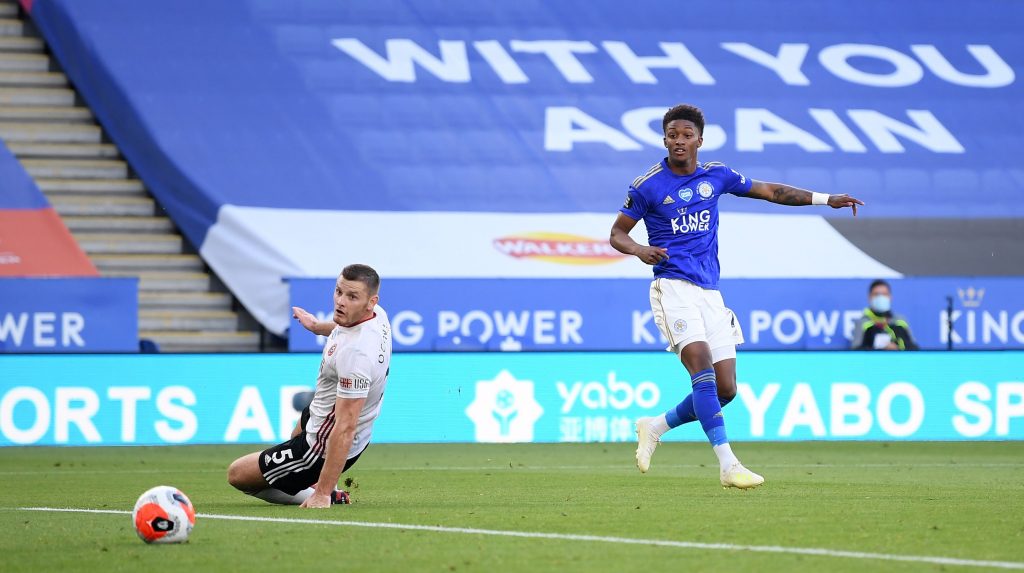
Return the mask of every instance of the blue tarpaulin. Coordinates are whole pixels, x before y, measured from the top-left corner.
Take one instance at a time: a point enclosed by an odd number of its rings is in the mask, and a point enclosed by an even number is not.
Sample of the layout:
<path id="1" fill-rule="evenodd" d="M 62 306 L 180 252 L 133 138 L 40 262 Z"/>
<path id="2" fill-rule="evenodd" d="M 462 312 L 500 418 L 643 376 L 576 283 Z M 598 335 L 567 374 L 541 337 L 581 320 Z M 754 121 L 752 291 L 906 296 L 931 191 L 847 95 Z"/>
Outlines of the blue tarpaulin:
<path id="1" fill-rule="evenodd" d="M 262 1 L 37 0 L 31 13 L 70 77 L 147 186 L 234 293 L 271 330 L 282 333 L 287 321 L 285 276 L 333 276 L 345 262 L 365 261 L 390 277 L 533 278 L 641 277 L 648 271 L 632 259 L 585 265 L 507 255 L 508 240 L 603 241 L 630 182 L 663 156 L 660 116 L 681 101 L 702 106 L 708 121 L 699 158 L 724 162 L 749 177 L 860 197 L 867 218 L 1024 217 L 1021 120 L 1024 4 L 991 1 L 973 3 L 966 19 L 962 3 L 947 1 L 828 3 L 566 1 L 562 2 Z M 900 276 L 833 231 L 819 230 L 815 221 L 849 214 L 822 208 L 792 209 L 731 197 L 720 205 L 726 213 L 754 217 L 723 231 L 736 237 L 737 249 L 722 251 L 724 276 L 763 278 Z M 819 268 L 820 257 L 806 256 L 788 265 L 792 252 L 756 248 L 762 242 L 818 244 L 825 254 L 854 250 L 841 269 Z"/>

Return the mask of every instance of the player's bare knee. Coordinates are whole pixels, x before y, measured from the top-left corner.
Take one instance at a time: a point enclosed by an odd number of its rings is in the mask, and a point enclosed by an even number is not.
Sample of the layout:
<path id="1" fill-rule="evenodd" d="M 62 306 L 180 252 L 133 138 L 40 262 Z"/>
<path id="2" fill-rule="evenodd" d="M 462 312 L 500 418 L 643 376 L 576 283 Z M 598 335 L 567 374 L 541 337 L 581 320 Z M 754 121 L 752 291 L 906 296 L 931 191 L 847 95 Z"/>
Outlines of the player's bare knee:
<path id="1" fill-rule="evenodd" d="M 227 470 L 227 480 L 230 485 L 237 488 L 237 469 L 236 471 L 237 460 L 230 464 Z"/>
<path id="2" fill-rule="evenodd" d="M 704 370 L 713 368 L 711 351 L 706 342 L 700 341 L 687 344 L 679 352 L 680 360 L 691 375 Z"/>
<path id="3" fill-rule="evenodd" d="M 737 392 L 736 385 L 732 384 L 725 387 L 720 385 L 718 388 L 718 394 L 719 398 L 728 401 L 730 401 L 735 398 Z"/>
<path id="4" fill-rule="evenodd" d="M 239 490 L 246 491 L 247 480 L 245 478 L 246 473 L 244 469 L 244 458 L 239 458 L 230 465 L 227 472 L 227 480 L 229 484 Z"/>

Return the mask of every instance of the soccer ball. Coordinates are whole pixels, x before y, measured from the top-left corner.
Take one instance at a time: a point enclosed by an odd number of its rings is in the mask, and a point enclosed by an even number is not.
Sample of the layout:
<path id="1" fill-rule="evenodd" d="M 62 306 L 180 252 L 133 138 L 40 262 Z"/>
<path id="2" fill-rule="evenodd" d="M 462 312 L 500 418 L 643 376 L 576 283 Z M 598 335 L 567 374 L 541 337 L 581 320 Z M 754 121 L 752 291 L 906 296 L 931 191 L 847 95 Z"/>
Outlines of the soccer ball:
<path id="1" fill-rule="evenodd" d="M 186 495 L 176 488 L 169 486 L 157 486 L 146 491 L 138 499 L 132 512 L 132 523 L 139 537 L 147 543 L 179 543 L 187 541 L 195 522 L 195 509 Z"/>

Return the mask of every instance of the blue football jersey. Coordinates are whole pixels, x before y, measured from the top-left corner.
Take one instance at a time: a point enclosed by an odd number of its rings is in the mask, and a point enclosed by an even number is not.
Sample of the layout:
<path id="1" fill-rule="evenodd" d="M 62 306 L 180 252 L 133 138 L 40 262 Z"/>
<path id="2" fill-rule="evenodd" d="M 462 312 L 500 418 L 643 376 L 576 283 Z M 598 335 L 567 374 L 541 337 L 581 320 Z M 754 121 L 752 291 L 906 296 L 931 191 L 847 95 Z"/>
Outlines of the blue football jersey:
<path id="1" fill-rule="evenodd" d="M 664 159 L 631 183 L 625 203 L 620 212 L 635 220 L 644 220 L 647 229 L 649 245 L 667 249 L 668 257 L 653 267 L 654 277 L 677 278 L 686 280 L 704 288 L 717 289 L 720 275 L 717 234 L 719 221 L 718 199 L 724 193 L 743 195 L 750 191 L 752 181 L 719 162 L 700 163 L 691 175 L 678 175 L 673 173 Z"/>

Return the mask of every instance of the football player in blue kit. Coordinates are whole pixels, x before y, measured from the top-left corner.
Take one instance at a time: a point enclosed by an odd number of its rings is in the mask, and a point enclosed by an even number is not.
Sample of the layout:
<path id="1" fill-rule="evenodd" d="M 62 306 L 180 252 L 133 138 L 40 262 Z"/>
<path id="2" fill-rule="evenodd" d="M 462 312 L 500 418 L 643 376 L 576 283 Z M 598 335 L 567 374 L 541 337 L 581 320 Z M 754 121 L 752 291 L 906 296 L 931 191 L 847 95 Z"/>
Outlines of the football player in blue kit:
<path id="1" fill-rule="evenodd" d="M 722 487 L 752 488 L 762 484 L 765 478 L 745 468 L 732 452 L 727 437 L 721 408 L 736 395 L 736 345 L 744 342 L 737 318 L 725 305 L 718 287 L 720 272 L 718 256 L 718 199 L 725 193 L 787 205 L 827 205 L 835 209 L 851 207 L 854 215 L 862 201 L 845 194 L 816 193 L 782 184 L 751 180 L 720 163 L 696 161 L 705 123 L 701 109 L 688 105 L 678 105 L 668 110 L 663 119 L 664 144 L 669 155 L 633 182 L 611 230 L 610 244 L 621 253 L 633 255 L 653 268 L 654 278 L 650 288 L 650 301 L 656 325 L 691 376 L 692 394 L 662 415 L 637 419 L 636 426 L 638 441 L 636 460 L 639 471 L 647 473 L 654 450 L 665 432 L 688 422 L 699 421 L 719 460 Z M 640 245 L 628 235 L 640 219 L 645 221 L 649 245 Z"/>

